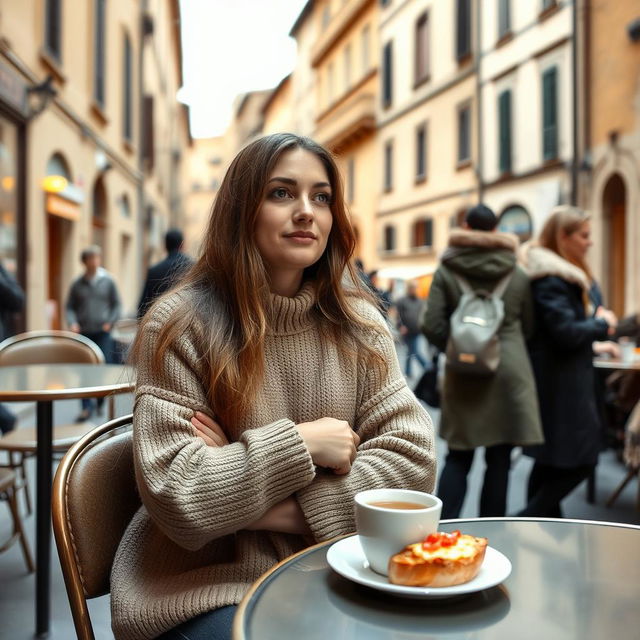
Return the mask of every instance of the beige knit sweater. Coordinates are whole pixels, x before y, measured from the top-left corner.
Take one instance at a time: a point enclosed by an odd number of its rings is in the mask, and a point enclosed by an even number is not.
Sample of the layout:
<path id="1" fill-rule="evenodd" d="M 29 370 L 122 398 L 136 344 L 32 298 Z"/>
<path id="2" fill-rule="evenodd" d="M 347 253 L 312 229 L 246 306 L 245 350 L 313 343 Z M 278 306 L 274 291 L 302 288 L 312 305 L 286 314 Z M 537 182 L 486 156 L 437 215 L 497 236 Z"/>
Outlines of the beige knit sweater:
<path id="1" fill-rule="evenodd" d="M 368 330 L 366 338 L 388 361 L 388 372 L 366 366 L 363 359 L 344 357 L 335 346 L 322 337 L 312 313 L 314 298 L 312 285 L 305 285 L 295 298 L 272 296 L 275 321 L 265 343 L 266 376 L 252 412 L 240 425 L 223 425 L 231 444 L 218 448 L 206 446 L 194 433 L 189 421 L 195 409 L 210 412 L 202 382 L 205 374 L 191 334 L 186 333 L 165 358 L 165 370 L 158 376 L 151 374 L 150 359 L 155 349 L 159 328 L 181 300 L 176 293 L 162 304 L 144 336 L 143 358 L 138 367 L 134 420 L 134 453 L 138 485 L 143 504 L 128 527 L 115 558 L 111 580 L 112 625 L 116 638 L 136 640 L 154 637 L 192 617 L 218 607 L 239 602 L 252 583 L 277 562 L 307 545 L 302 536 L 244 529 L 270 507 L 293 494 L 298 501 L 317 542 L 354 531 L 353 494 L 374 487 L 405 487 L 432 492 L 436 475 L 432 423 L 407 386 L 398 365 L 393 343 L 380 314 L 364 302 L 356 302 L 361 314 L 381 327 L 379 331 Z M 327 416 L 348 421 L 362 439 L 350 473 L 341 477 L 316 467 L 294 425 Z"/>

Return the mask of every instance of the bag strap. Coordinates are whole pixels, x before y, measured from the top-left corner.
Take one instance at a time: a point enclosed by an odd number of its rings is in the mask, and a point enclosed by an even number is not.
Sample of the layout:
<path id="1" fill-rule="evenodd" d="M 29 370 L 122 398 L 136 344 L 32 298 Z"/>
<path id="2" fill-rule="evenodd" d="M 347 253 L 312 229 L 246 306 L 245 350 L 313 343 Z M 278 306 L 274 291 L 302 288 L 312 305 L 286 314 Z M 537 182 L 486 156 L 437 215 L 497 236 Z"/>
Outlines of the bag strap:
<path id="1" fill-rule="evenodd" d="M 515 269 L 511 269 L 506 275 L 502 277 L 492 291 L 492 296 L 498 298 L 502 298 L 514 273 Z M 473 293 L 474 290 L 466 279 L 458 273 L 453 272 L 453 276 L 458 283 L 464 295 L 465 294 Z"/>

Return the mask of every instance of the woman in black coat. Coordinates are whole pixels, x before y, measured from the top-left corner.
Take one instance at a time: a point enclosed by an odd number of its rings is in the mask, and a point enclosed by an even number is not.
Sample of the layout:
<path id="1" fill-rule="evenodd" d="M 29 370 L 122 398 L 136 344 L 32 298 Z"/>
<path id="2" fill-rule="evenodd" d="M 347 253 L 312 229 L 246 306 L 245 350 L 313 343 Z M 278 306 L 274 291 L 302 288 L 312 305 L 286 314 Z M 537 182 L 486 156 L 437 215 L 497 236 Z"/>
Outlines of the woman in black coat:
<path id="1" fill-rule="evenodd" d="M 601 443 L 601 422 L 596 399 L 593 360 L 593 342 L 605 339 L 614 332 L 618 320 L 612 312 L 603 308 L 593 294 L 597 290 L 586 262 L 586 252 L 591 245 L 589 216 L 577 208 L 564 206 L 555 208 L 543 228 L 537 243 L 525 246 L 522 251 L 523 265 L 532 281 L 536 331 L 529 344 L 530 353 L 537 389 L 545 440 L 544 444 L 526 448 L 525 453 L 536 459 L 528 482 L 528 504 L 518 515 L 561 517 L 560 502 L 583 480 L 588 477 L 596 465 Z"/>

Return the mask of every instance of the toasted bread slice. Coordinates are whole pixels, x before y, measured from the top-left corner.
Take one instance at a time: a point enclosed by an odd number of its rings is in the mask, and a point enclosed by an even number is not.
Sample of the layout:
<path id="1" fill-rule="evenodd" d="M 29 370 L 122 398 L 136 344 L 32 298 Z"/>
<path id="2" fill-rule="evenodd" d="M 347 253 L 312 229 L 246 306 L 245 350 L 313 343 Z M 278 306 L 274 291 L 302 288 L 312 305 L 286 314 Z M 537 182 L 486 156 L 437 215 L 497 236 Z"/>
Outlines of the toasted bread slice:
<path id="1" fill-rule="evenodd" d="M 454 544 L 443 546 L 421 542 L 409 545 L 401 552 L 391 557 L 389 564 L 388 575 L 390 583 L 409 586 L 434 587 L 447 587 L 462 584 L 470 581 L 478 574 L 484 558 L 488 540 L 460 533 Z"/>

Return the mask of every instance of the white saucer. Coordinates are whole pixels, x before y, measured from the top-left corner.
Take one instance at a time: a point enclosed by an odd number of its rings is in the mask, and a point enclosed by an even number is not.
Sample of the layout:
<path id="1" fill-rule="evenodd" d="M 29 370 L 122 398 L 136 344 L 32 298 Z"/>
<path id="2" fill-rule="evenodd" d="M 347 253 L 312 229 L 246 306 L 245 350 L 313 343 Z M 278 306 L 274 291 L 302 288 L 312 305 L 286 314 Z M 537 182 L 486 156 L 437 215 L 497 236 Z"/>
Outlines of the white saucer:
<path id="1" fill-rule="evenodd" d="M 398 585 L 388 583 L 388 578 L 371 570 L 365 557 L 357 534 L 334 543 L 327 552 L 327 562 L 337 573 L 350 580 L 369 587 L 404 597 L 419 598 L 442 598 L 472 593 L 492 587 L 504 581 L 511 573 L 512 565 L 508 558 L 492 547 L 487 547 L 483 563 L 477 576 L 469 582 L 457 586 L 435 588 Z"/>

